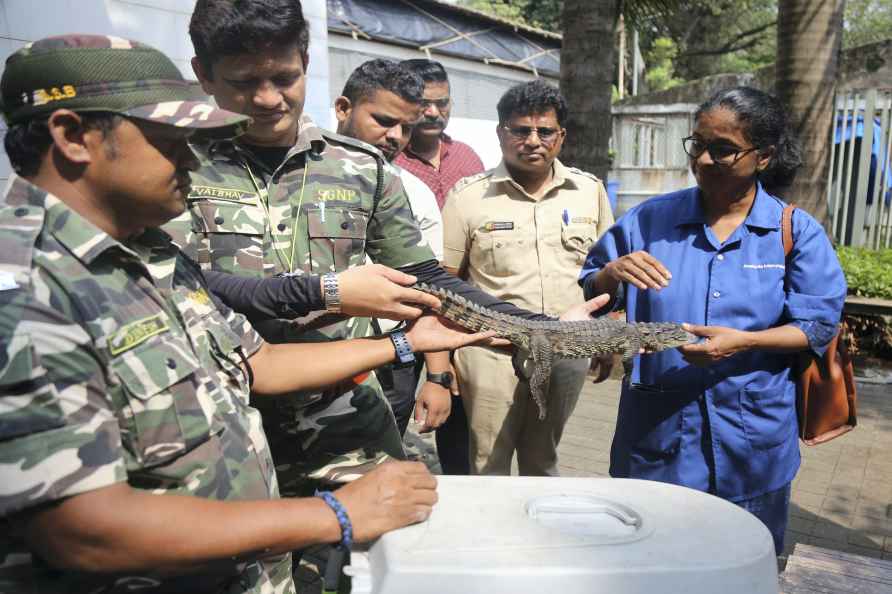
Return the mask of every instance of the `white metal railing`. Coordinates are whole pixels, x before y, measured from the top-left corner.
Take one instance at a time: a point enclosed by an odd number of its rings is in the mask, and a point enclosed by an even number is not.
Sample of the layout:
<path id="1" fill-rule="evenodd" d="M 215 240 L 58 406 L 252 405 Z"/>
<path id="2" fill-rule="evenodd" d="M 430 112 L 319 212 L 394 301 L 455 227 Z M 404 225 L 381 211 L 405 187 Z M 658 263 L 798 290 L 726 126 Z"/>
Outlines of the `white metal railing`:
<path id="1" fill-rule="evenodd" d="M 892 163 L 889 156 L 892 151 L 892 89 L 875 89 L 843 91 L 837 95 L 832 137 L 831 161 L 827 189 L 827 204 L 832 236 L 839 244 L 875 248 L 892 248 Z"/>

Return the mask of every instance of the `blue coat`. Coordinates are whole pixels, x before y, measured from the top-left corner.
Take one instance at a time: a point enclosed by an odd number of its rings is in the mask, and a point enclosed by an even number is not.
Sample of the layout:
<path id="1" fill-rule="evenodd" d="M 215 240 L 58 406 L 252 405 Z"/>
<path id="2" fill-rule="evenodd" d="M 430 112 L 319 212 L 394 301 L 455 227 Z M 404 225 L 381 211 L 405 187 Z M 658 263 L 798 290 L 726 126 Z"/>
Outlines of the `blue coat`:
<path id="1" fill-rule="evenodd" d="M 779 224 L 785 204 L 759 187 L 750 215 L 722 244 L 706 224 L 697 187 L 653 198 L 627 212 L 590 251 L 580 276 L 580 282 L 618 257 L 643 249 L 663 263 L 673 275 L 668 288 L 643 291 L 625 283 L 615 307 L 626 307 L 628 321 L 664 321 L 723 326 L 752 332 L 791 323 L 806 333 L 811 350 L 822 355 L 835 331 L 848 287 L 834 251 L 822 227 L 807 213 L 797 208 L 793 218 L 794 248 L 786 265 Z M 734 501 L 752 498 L 784 486 L 792 480 L 799 465 L 794 381 L 789 370 L 794 356 L 763 351 L 742 352 L 704 369 L 685 363 L 678 349 L 636 357 L 633 374 L 623 384 L 615 436 L 611 451 L 611 476 L 652 479 L 704 490 Z"/>

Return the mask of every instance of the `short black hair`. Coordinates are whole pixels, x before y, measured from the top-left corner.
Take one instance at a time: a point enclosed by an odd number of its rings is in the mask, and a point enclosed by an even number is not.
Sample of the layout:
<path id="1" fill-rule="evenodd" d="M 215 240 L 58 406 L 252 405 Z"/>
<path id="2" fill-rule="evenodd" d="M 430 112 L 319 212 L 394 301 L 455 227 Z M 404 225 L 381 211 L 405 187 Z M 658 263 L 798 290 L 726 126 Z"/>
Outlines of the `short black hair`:
<path id="1" fill-rule="evenodd" d="M 404 100 L 411 103 L 419 103 L 423 100 L 424 82 L 419 75 L 403 67 L 395 61 L 383 59 L 373 59 L 362 64 L 353 71 L 346 82 L 342 94 L 355 105 L 365 99 L 369 98 L 375 91 L 382 90 L 392 92 Z"/>
<path id="2" fill-rule="evenodd" d="M 542 114 L 554 108 L 558 123 L 562 127 L 567 115 L 568 110 L 566 102 L 559 90 L 539 79 L 525 83 L 521 83 L 511 88 L 502 96 L 497 105 L 499 123 L 504 124 L 514 115 Z"/>
<path id="3" fill-rule="evenodd" d="M 257 52 L 270 47 L 296 45 L 303 56 L 307 54 L 309 42 L 309 26 L 303 15 L 300 0 L 198 0 L 190 20 L 189 31 L 197 58 L 201 63 L 208 77 L 212 77 L 212 65 L 223 57 Z"/>
<path id="4" fill-rule="evenodd" d="M 756 147 L 760 149 L 774 147 L 774 152 L 766 169 L 760 172 L 757 177 L 767 191 L 774 193 L 778 190 L 789 186 L 793 181 L 798 170 L 803 164 L 801 147 L 793 132 L 783 106 L 777 98 L 760 90 L 750 87 L 741 86 L 719 91 L 701 105 L 695 113 L 695 122 L 702 114 L 717 108 L 724 108 L 735 114 L 742 126 L 744 136 Z"/>
<path id="5" fill-rule="evenodd" d="M 48 116 L 41 116 L 11 125 L 7 131 L 4 140 L 4 147 L 13 170 L 20 176 L 29 177 L 36 175 L 43 159 L 53 142 L 48 126 Z M 104 138 L 123 121 L 123 117 L 117 114 L 109 112 L 79 112 L 84 129 L 95 129 L 101 131 Z M 115 146 L 109 146 L 110 154 L 115 154 Z"/>
<path id="6" fill-rule="evenodd" d="M 414 72 L 420 76 L 425 83 L 434 82 L 444 82 L 449 84 L 448 74 L 442 64 L 433 60 L 422 58 L 420 59 L 411 59 L 402 61 L 400 65 L 409 70 Z"/>

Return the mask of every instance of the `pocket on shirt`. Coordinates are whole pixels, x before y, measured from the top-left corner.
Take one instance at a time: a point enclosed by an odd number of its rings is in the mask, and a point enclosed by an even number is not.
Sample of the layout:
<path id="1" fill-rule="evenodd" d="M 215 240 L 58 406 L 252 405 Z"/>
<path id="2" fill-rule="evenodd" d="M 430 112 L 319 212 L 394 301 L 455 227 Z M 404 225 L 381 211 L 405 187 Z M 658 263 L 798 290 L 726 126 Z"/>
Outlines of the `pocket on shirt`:
<path id="1" fill-rule="evenodd" d="M 581 265 L 584 261 L 591 247 L 595 244 L 597 231 L 593 225 L 585 224 L 568 224 L 562 226 L 561 233 L 561 239 L 564 249 L 576 256 L 577 263 Z"/>
<path id="2" fill-rule="evenodd" d="M 537 258 L 534 242 L 532 238 L 519 233 L 506 231 L 496 231 L 498 232 L 477 233 L 474 238 L 470 258 L 470 264 L 474 267 L 489 275 L 503 277 L 523 274 L 529 271 L 531 265 L 538 267 L 538 263 L 530 264 L 528 258 Z"/>
<path id="3" fill-rule="evenodd" d="M 229 272 L 244 271 L 262 272 L 264 268 L 263 245 L 267 223 L 265 211 L 259 206 L 228 201 L 195 200 L 188 202 L 192 213 L 192 231 L 204 239 L 205 246 L 197 248 L 197 259 L 200 264 L 210 264 L 213 269 Z"/>
<path id="4" fill-rule="evenodd" d="M 128 404 L 123 425 L 125 446 L 132 451 L 143 466 L 152 467 L 166 464 L 192 450 L 209 439 L 211 434 L 210 421 L 199 400 L 198 391 L 204 389 L 196 375 L 200 364 L 197 358 L 182 345 L 156 337 L 113 358 L 110 368 L 120 381 Z"/>
<path id="5" fill-rule="evenodd" d="M 246 375 L 242 368 L 242 359 L 237 351 L 241 346 L 241 342 L 238 336 L 220 315 L 215 317 L 219 318 L 208 324 L 207 331 L 210 341 L 210 349 L 212 356 L 228 377 L 231 384 L 230 388 L 240 396 L 244 404 L 248 404 L 250 388 Z"/>
<path id="6" fill-rule="evenodd" d="M 637 454 L 646 460 L 671 458 L 677 454 L 680 448 L 683 423 L 683 411 L 685 403 L 685 393 L 673 391 L 660 391 L 632 386 L 625 387 L 620 407 L 617 425 L 630 449 L 632 454 Z"/>
<path id="7" fill-rule="evenodd" d="M 366 257 L 365 251 L 369 215 L 364 211 L 359 210 L 328 208 L 312 208 L 307 211 L 311 272 L 319 274 L 342 270 L 363 264 Z"/>
<path id="8" fill-rule="evenodd" d="M 740 391 L 740 401 L 742 421 L 746 436 L 753 449 L 769 449 L 785 443 L 797 432 L 797 420 L 795 406 L 796 385 L 791 382 L 785 382 L 782 386 L 767 388 L 745 388 Z"/>

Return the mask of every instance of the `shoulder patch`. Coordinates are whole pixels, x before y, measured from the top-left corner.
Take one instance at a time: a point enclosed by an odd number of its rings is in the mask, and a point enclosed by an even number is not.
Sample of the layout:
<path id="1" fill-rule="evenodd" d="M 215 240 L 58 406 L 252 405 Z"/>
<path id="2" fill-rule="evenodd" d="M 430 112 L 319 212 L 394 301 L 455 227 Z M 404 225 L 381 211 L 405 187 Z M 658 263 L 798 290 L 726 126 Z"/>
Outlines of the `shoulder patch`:
<path id="1" fill-rule="evenodd" d="M 468 187 L 484 180 L 486 180 L 492 176 L 494 170 L 489 170 L 484 172 L 480 173 L 460 179 L 453 187 L 450 193 L 458 192 Z"/>
<path id="2" fill-rule="evenodd" d="M 604 182 L 592 173 L 587 172 L 575 167 L 567 167 L 567 170 L 572 173 L 584 176 L 589 178 L 597 182 L 602 183 Z"/>
<path id="3" fill-rule="evenodd" d="M 31 205 L 23 204 L 14 206 L 10 205 L 0 208 L 0 275 L 2 275 L 4 290 L 30 284 L 30 272 L 36 240 L 43 228 L 46 209 Z"/>

